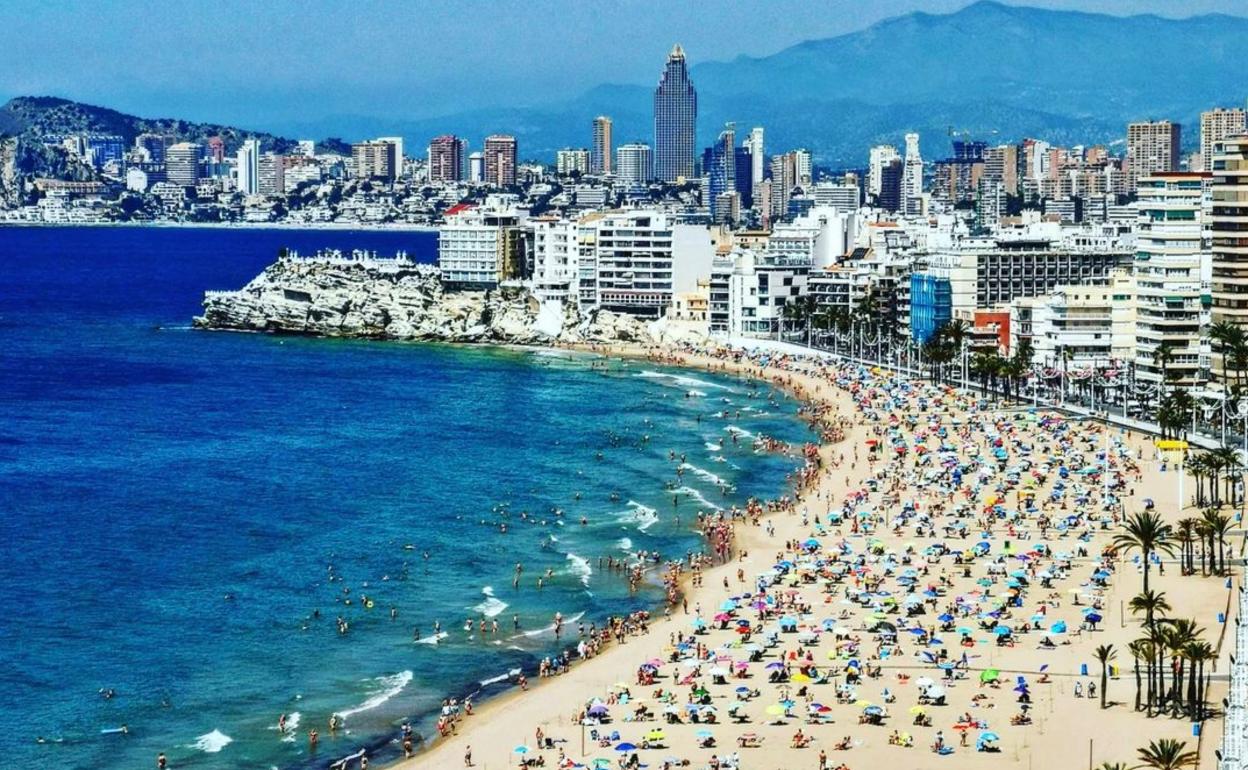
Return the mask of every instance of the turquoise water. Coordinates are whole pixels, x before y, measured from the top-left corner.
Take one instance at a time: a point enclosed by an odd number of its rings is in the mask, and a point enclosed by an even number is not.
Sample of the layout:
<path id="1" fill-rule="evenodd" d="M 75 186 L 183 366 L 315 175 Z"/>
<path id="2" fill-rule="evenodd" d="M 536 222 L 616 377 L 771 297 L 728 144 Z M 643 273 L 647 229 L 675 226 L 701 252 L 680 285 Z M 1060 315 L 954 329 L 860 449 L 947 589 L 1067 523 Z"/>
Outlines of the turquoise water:
<path id="1" fill-rule="evenodd" d="M 730 379 L 554 352 L 375 343 L 189 331 L 202 289 L 239 287 L 285 246 L 401 249 L 433 259 L 431 234 L 149 229 L 0 229 L 0 546 L 0 679 L 7 694 L 3 754 L 12 765 L 75 768 L 150 766 L 162 750 L 175 767 L 321 767 L 366 745 L 376 760 L 396 756 L 397 725 L 410 718 L 427 735 L 430 711 L 444 696 L 500 692 L 508 683 L 480 684 L 562 648 L 547 628 L 555 611 L 590 621 L 660 600 L 655 586 L 630 596 L 623 578 L 599 567 L 599 558 L 647 548 L 675 558 L 700 545 L 690 526 L 697 510 L 782 493 L 794 460 L 755 453 L 746 439 L 734 446 L 729 428 L 802 442 L 810 435 L 792 402 L 762 386 Z M 496 616 L 500 633 L 468 637 L 463 622 Z M 346 731 L 331 739 L 326 728 L 330 713 L 346 713 Z M 282 713 L 299 716 L 297 737 L 274 729 Z M 421 644 L 437 620 L 450 635 L 441 645 Z M 306 729 L 322 733 L 318 752 L 309 754 Z M 520 588 L 510 585 L 515 563 L 526 566 Z M 535 579 L 549 568 L 554 575 L 539 592 Z"/>

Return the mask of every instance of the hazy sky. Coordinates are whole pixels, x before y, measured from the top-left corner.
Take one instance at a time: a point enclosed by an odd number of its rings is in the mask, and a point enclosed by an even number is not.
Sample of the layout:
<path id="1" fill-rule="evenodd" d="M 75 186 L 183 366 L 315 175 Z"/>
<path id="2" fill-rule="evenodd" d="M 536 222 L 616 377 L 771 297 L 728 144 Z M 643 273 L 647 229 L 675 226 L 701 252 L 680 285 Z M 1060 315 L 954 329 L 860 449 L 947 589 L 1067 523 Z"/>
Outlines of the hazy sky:
<path id="1" fill-rule="evenodd" d="M 839 35 L 909 11 L 948 12 L 968 4 L 968 0 L 693 0 L 513 0 L 437 2 L 280 0 L 244 1 L 6 0 L 0 4 L 0 99 L 20 95 L 59 95 L 153 117 L 180 117 L 262 128 L 269 124 L 338 115 L 387 115 L 416 118 L 490 105 L 554 101 L 600 83 L 653 83 L 671 43 L 681 41 L 693 61 L 768 54 L 804 40 Z M 1248 0 L 1035 0 L 1028 5 L 1124 14 L 1142 13 L 1181 16 L 1212 12 L 1248 14 Z"/>

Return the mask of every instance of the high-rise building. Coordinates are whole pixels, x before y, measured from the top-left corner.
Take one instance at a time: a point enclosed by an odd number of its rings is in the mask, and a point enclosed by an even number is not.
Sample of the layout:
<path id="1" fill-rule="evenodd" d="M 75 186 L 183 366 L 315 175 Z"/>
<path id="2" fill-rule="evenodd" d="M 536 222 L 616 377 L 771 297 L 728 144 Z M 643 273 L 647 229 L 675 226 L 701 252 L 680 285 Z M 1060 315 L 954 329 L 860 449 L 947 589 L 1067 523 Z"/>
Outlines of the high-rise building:
<path id="1" fill-rule="evenodd" d="M 399 160 L 397 154 L 397 147 L 392 141 L 378 140 L 356 143 L 352 145 L 352 155 L 355 166 L 355 173 L 358 178 L 365 179 L 379 179 L 387 181 L 392 181 L 397 177 Z"/>
<path id="2" fill-rule="evenodd" d="M 1210 170 L 1214 149 L 1214 145 L 1228 137 L 1245 133 L 1248 129 L 1248 114 L 1243 108 L 1216 108 L 1201 113 L 1200 128 L 1200 153 L 1202 161 L 1202 170 Z"/>
<path id="3" fill-rule="evenodd" d="M 709 151 L 709 163 L 704 172 L 708 177 L 708 202 L 712 221 L 723 221 L 718 208 L 721 196 L 736 191 L 736 156 L 735 125 L 729 122 Z"/>
<path id="4" fill-rule="evenodd" d="M 789 202 L 794 188 L 798 185 L 799 168 L 798 155 L 794 151 L 778 155 L 772 156 L 770 165 L 771 185 L 771 191 L 769 211 L 772 217 L 783 217 L 787 215 Z"/>
<path id="5" fill-rule="evenodd" d="M 880 168 L 880 189 L 877 195 L 876 205 L 887 211 L 894 212 L 900 211 L 902 207 L 903 189 L 904 163 L 900 157 L 895 157 Z"/>
<path id="6" fill-rule="evenodd" d="M 271 153 L 265 153 L 260 156 L 258 167 L 258 188 L 259 194 L 268 196 L 284 194 L 285 189 L 285 161 L 282 155 Z"/>
<path id="7" fill-rule="evenodd" d="M 259 165 L 260 145 L 258 141 L 253 139 L 249 139 L 244 141 L 242 146 L 237 154 L 237 185 L 239 192 L 245 195 L 256 195 L 259 191 Z"/>
<path id="8" fill-rule="evenodd" d="M 166 151 L 166 181 L 172 184 L 187 186 L 195 185 L 199 177 L 199 161 L 201 149 L 199 144 L 188 142 L 183 142 L 168 147 Z"/>
<path id="9" fill-rule="evenodd" d="M 900 160 L 900 156 L 893 145 L 877 145 L 870 148 L 869 155 L 867 191 L 869 197 L 877 197 L 881 195 L 882 175 L 882 170 L 894 160 Z"/>
<path id="10" fill-rule="evenodd" d="M 923 191 L 923 162 L 919 148 L 919 133 L 906 133 L 905 138 L 905 150 L 902 186 L 902 210 L 908 214 L 919 214 L 922 206 L 921 200 Z"/>
<path id="11" fill-rule="evenodd" d="M 1172 172 L 1139 178 L 1137 190 L 1136 250 L 1133 269 L 1136 285 L 1136 342 L 1134 355 L 1137 379 L 1157 385 L 1198 385 L 1201 371 L 1202 283 L 1202 262 L 1209 259 L 1205 244 L 1205 211 L 1203 205 L 1203 191 L 1208 182 L 1209 174 Z M 1156 351 L 1163 346 L 1170 348 L 1173 357 L 1165 365 L 1156 357 Z"/>
<path id="12" fill-rule="evenodd" d="M 483 153 L 478 151 L 469 154 L 467 159 L 468 181 L 475 183 L 480 183 L 484 182 L 485 176 L 485 166 Z"/>
<path id="13" fill-rule="evenodd" d="M 593 120 L 591 151 L 590 149 L 590 174 L 608 174 L 612 172 L 612 157 L 613 149 L 612 130 L 613 126 L 612 119 L 607 116 L 598 116 Z"/>
<path id="14" fill-rule="evenodd" d="M 147 162 L 158 165 L 165 163 L 165 151 L 170 142 L 168 137 L 162 135 L 150 133 L 143 133 L 135 137 L 135 149 L 146 155 Z"/>
<path id="15" fill-rule="evenodd" d="M 310 159 L 315 156 L 315 140 L 304 139 L 306 140 L 299 140 L 298 143 L 299 154 Z"/>
<path id="16" fill-rule="evenodd" d="M 747 210 L 753 206 L 753 191 L 755 187 L 753 173 L 754 164 L 750 141 L 748 137 L 743 144 L 735 148 L 735 188 L 738 194 L 740 207 Z"/>
<path id="17" fill-rule="evenodd" d="M 640 143 L 632 143 L 619 146 L 616 151 L 617 169 L 616 173 L 622 180 L 642 184 L 646 183 L 654 178 L 652 154 L 651 148 L 648 144 Z"/>
<path id="18" fill-rule="evenodd" d="M 483 152 L 484 156 L 484 181 L 488 184 L 500 187 L 514 185 L 516 181 L 517 155 L 517 142 L 514 136 L 506 135 L 491 135 L 485 139 Z"/>
<path id="19" fill-rule="evenodd" d="M 693 178 L 695 169 L 695 144 L 697 105 L 696 91 L 688 75 L 685 55 L 680 45 L 676 44 L 667 59 L 666 67 L 654 94 L 655 176 L 662 181 L 667 182 Z"/>
<path id="20" fill-rule="evenodd" d="M 754 201 L 759 200 L 758 186 L 763 182 L 765 166 L 764 127 L 753 127 L 750 132 L 746 141 L 750 153 L 751 169 L 751 188 L 747 191 L 738 190 L 743 193 L 748 192 L 751 206 Z"/>
<path id="21" fill-rule="evenodd" d="M 556 151 L 556 170 L 559 175 L 567 175 L 573 173 L 588 174 L 591 163 L 591 151 L 584 149 L 567 148 Z"/>
<path id="22" fill-rule="evenodd" d="M 458 181 L 464 178 L 463 158 L 465 148 L 463 140 L 453 135 L 443 135 L 434 138 L 430 143 L 428 149 L 428 165 L 429 179 L 430 183 L 453 182 Z"/>
<path id="23" fill-rule="evenodd" d="M 393 172 L 392 179 L 396 179 L 403 176 L 405 160 L 404 149 L 404 141 L 402 137 L 393 136 L 391 137 L 380 137 L 374 141 L 385 142 L 393 145 Z"/>
<path id="24" fill-rule="evenodd" d="M 984 163 L 983 178 L 990 182 L 1000 182 L 1005 195 L 1016 195 L 1018 190 L 1019 150 L 1017 145 L 1007 144 L 986 149 L 984 153 Z"/>
<path id="25" fill-rule="evenodd" d="M 1211 231 L 1212 273 L 1211 277 L 1212 323 L 1228 322 L 1248 327 L 1248 295 L 1243 289 L 1248 283 L 1248 238 L 1243 223 L 1248 219 L 1248 135 L 1240 134 L 1214 144 L 1211 172 Z M 1213 370 L 1220 373 L 1223 369 L 1219 355 L 1215 352 L 1213 359 Z"/>
<path id="26" fill-rule="evenodd" d="M 1147 121 L 1128 124 L 1127 141 L 1128 184 L 1131 190 L 1135 190 L 1138 179 L 1162 172 L 1176 171 L 1179 167 L 1179 154 L 1181 133 L 1179 124 L 1169 121 Z"/>

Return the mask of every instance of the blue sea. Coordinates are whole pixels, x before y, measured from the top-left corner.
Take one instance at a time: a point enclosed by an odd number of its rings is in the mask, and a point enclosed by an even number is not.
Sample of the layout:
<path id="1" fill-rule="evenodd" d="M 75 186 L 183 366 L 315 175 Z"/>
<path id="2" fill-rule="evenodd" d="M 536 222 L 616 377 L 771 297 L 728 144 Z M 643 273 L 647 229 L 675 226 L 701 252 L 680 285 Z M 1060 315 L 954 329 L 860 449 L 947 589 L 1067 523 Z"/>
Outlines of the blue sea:
<path id="1" fill-rule="evenodd" d="M 163 751 L 174 768 L 317 768 L 366 746 L 375 762 L 397 757 L 397 726 L 409 718 L 424 735 L 431 732 L 431 712 L 445 696 L 491 696 L 511 685 L 496 678 L 561 649 L 549 627 L 555 612 L 587 622 L 661 601 L 657 585 L 630 596 L 625 580 L 599 563 L 644 548 L 673 558 L 701 545 L 691 526 L 697 511 L 783 493 L 795 460 L 753 451 L 751 433 L 804 442 L 811 435 L 792 401 L 759 383 L 559 352 L 313 339 L 191 331 L 203 289 L 238 288 L 270 262 L 279 249 L 356 248 L 437 258 L 434 233 L 151 228 L 0 228 L 0 678 L 5 706 L 0 753 L 8 767 L 149 768 Z M 498 619 L 499 634 L 463 631 L 468 619 Z M 331 713 L 345 714 L 345 730 L 331 738 L 326 727 Z M 437 621 L 449 636 L 439 645 L 423 643 Z M 275 729 L 281 714 L 298 727 L 287 735 Z M 306 732 L 320 732 L 320 747 L 310 752 Z M 511 586 L 516 563 L 525 565 L 519 588 Z"/>

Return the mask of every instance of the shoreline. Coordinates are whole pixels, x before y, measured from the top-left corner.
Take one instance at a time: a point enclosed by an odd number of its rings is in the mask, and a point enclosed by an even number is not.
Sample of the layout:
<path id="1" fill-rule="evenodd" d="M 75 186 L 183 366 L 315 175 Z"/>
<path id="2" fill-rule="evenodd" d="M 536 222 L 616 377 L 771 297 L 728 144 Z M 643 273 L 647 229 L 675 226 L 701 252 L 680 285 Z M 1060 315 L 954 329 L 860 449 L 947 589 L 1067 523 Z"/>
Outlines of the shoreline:
<path id="1" fill-rule="evenodd" d="M 394 770 L 417 770 L 445 767 L 456 760 L 447 758 L 448 750 L 491 728 L 490 722 L 526 696 L 543 695 L 554 697 L 550 692 L 585 688 L 583 680 L 588 677 L 601 678 L 604 671 L 609 671 L 606 678 L 618 680 L 622 677 L 612 666 L 626 653 L 636 656 L 643 642 L 663 642 L 662 632 L 670 626 L 660 615 L 651 614 L 649 634 L 627 637 L 627 642 L 614 644 L 591 658 L 574 660 L 567 672 L 531 682 L 526 690 L 514 685 L 474 706 L 471 717 L 459 718 L 455 733 L 423 742 L 410 759 L 401 759 L 385 766 Z M 785 380 L 785 370 L 756 370 L 747 365 L 652 346 L 613 344 L 552 345 L 545 348 L 593 355 L 601 358 L 648 362 L 686 370 L 764 382 L 808 406 L 818 406 L 817 399 L 800 384 Z M 678 598 L 693 606 L 705 601 L 720 578 L 727 580 L 733 569 L 743 563 L 740 554 L 755 552 L 766 547 L 766 540 L 758 529 L 743 520 L 733 524 L 732 560 L 722 563 L 712 563 L 702 568 L 703 586 L 693 586 L 693 573 L 685 570 L 680 576 Z M 849 439 L 848 435 L 835 442 L 816 441 L 819 453 L 825 464 L 833 450 Z M 768 510 L 764 507 L 763 520 L 770 520 L 795 511 Z M 689 613 L 680 614 L 678 605 L 672 608 L 671 622 Z M 528 350 L 540 349 L 533 346 L 510 346 Z M 665 603 L 661 599 L 655 606 L 660 611 Z M 516 740 L 521 744 L 528 742 L 519 735 Z M 474 759 L 474 766 L 481 766 L 481 762 Z M 775 501 L 762 501 L 765 506 Z M 491 762 L 484 766 L 499 766 Z"/>
<path id="2" fill-rule="evenodd" d="M 1097 606 L 1105 606 L 1106 628 L 1092 631 L 1111 632 L 1109 615 L 1116 615 L 1111 634 L 1119 653 L 1111 681 L 1114 698 L 1110 710 L 1097 709 L 1095 719 L 1085 710 L 1096 707 L 1076 700 L 1074 705 L 1055 708 L 1058 697 L 1069 698 L 1073 686 L 1075 699 L 1088 675 L 1090 651 L 1083 642 L 1077 647 L 1060 647 L 1047 658 L 1082 662 L 1083 669 L 1063 667 L 1050 672 L 1043 653 L 1008 653 L 1013 659 L 1007 664 L 996 660 L 1002 654 L 990 651 L 970 670 L 978 672 L 998 669 L 1022 676 L 1042 674 L 1042 683 L 1052 676 L 1053 687 L 1043 687 L 1036 706 L 1041 709 L 1033 727 L 1008 728 L 1013 739 L 1007 753 L 961 754 L 954 764 L 996 767 L 1003 763 L 1034 767 L 1061 768 L 1070 766 L 1073 757 L 1066 757 L 1058 763 L 1045 753 L 1035 754 L 1027 748 L 1032 740 L 1052 748 L 1051 755 L 1058 756 L 1065 752 L 1090 758 L 1095 744 L 1097 761 L 1133 759 L 1136 746 L 1145 741 L 1137 735 L 1142 728 L 1150 736 L 1187 737 L 1188 748 L 1197 750 L 1200 758 L 1197 767 L 1210 765 L 1224 725 L 1217 706 L 1226 688 L 1225 682 L 1211 681 L 1207 698 L 1213 709 L 1195 741 L 1186 722 L 1160 718 L 1146 719 L 1130 707 L 1130 657 L 1123 637 L 1129 627 L 1138 627 L 1139 618 L 1126 612 L 1124 601 L 1138 591 L 1137 571 L 1124 562 L 1121 577 L 1110 582 Z M 460 765 L 463 754 L 471 745 L 473 767 L 509 767 L 534 755 L 513 753 L 509 746 L 531 746 L 533 724 L 548 735 L 560 735 L 559 756 L 588 764 L 590 756 L 614 755 L 611 749 L 592 746 L 584 736 L 588 731 L 571 711 L 584 705 L 591 696 L 604 697 L 630 679 L 639 659 L 660 658 L 669 630 L 686 628 L 686 623 L 669 624 L 656 619 L 648 635 L 631 637 L 590 660 L 578 662 L 566 673 L 527 692 L 512 690 L 493 698 L 472 717 L 460 720 L 457 734 L 425 744 L 415 756 L 390 766 L 402 770 L 420 770 Z M 851 423 L 837 442 L 820 441 L 819 452 L 826 463 L 803 501 L 816 501 L 832 490 L 851 491 L 877 470 L 874 463 L 863 462 L 860 468 L 838 468 L 826 462 L 838 450 L 843 458 L 851 446 L 856 460 L 860 439 L 879 434 L 880 425 L 872 425 L 858 409 L 850 392 L 822 377 L 778 367 L 759 368 L 746 357 L 743 362 L 727 361 L 698 353 L 667 350 L 656 362 L 701 371 L 750 376 L 766 381 L 811 404 L 836 411 L 848 404 L 849 412 L 825 412 L 825 416 L 850 417 Z M 1215 578 L 1216 584 L 1189 577 L 1153 575 L 1154 591 L 1163 586 L 1183 615 L 1195 614 L 1210 639 L 1220 646 L 1222 630 L 1207 617 L 1224 606 L 1222 578 Z M 736 548 L 752 555 L 759 552 L 765 565 L 768 543 L 773 548 L 810 528 L 796 527 L 796 512 L 791 505 L 786 511 L 770 511 L 765 519 L 785 531 L 768 539 L 759 528 L 740 522 L 734 527 Z M 731 564 L 745 563 L 747 571 L 761 562 L 749 557 L 742 562 L 714 565 L 703 572 L 710 580 L 701 587 L 687 587 L 687 601 L 714 608 L 721 596 L 727 597 Z M 1136 483 L 1125 483 L 1124 511 L 1137 495 L 1157 495 L 1157 489 L 1165 488 L 1174 471 L 1142 477 L 1137 470 Z M 881 761 L 922 761 L 925 755 L 895 755 L 896 747 L 868 746 L 854 739 L 852 747 L 862 747 L 864 754 L 850 752 L 856 766 L 870 755 Z M 656 348 L 613 345 L 576 346 L 610 357 L 648 357 Z M 795 764 L 797 755 L 764 755 L 763 767 L 772 768 L 815 767 L 814 756 L 807 751 L 808 759 Z M 1122 430 L 1120 447 L 1132 449 L 1141 459 L 1148 444 L 1146 435 Z M 900 678 L 910 668 L 920 672 L 931 669 L 916 660 L 880 661 Z M 1113 429 L 1077 419 L 1057 418 L 1091 436 Z M 643 728 L 616 720 L 600 728 L 606 733 L 652 728 L 662 723 L 652 723 Z M 995 418 L 1020 411 L 999 403 L 984 408 Z M 1087 733 L 1088 742 L 1085 746 L 1066 739 L 1067 732 Z M 1227 657 L 1227 652 L 1221 649 L 1210 667 L 1217 672 Z M 1241 580 L 1234 570 L 1226 580 L 1232 593 Z M 726 762 L 733 745 L 726 740 L 719 750 Z M 1053 737 L 1063 737 L 1061 744 L 1046 743 L 1046 726 Z M 898 373 L 888 372 L 887 377 L 912 381 Z M 1096 537 L 1103 544 L 1112 531 Z M 673 748 L 665 753 L 689 757 Z M 828 496 L 828 510 L 830 514 L 834 497 Z M 1016 729 L 1021 732 L 1022 746 L 1017 743 Z M 759 732 L 767 730 L 763 722 L 757 722 Z M 781 737 L 764 737 L 767 741 L 786 740 Z M 525 708 L 515 708 L 524 696 Z M 716 735 L 728 725 L 714 727 Z M 1120 458 L 1117 473 L 1123 475 Z M 722 589 L 715 584 L 723 577 Z M 974 393 L 966 397 L 973 404 Z M 784 742 L 773 746 L 783 750 Z M 655 754 L 649 754 L 652 768 Z M 828 738 L 827 748 L 831 748 L 831 734 Z M 749 767 L 758 766 L 752 758 Z M 682 617 L 673 613 L 673 621 Z"/>

